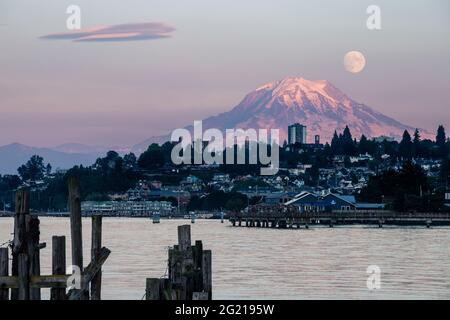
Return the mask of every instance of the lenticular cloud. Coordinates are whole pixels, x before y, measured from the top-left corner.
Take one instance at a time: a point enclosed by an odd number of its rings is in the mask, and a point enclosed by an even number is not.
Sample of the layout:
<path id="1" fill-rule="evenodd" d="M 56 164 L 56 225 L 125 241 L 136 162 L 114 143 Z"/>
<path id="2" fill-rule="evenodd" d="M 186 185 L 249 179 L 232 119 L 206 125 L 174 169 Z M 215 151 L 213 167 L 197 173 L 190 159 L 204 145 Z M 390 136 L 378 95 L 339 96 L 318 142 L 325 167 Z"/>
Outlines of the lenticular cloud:
<path id="1" fill-rule="evenodd" d="M 50 34 L 40 37 L 41 39 L 58 40 L 70 40 L 78 42 L 109 42 L 126 41 L 147 40 L 151 40 L 171 37 L 171 33 L 175 30 L 173 27 L 157 22 L 151 22 L 147 23 L 134 23 L 106 26 L 102 26 L 61 33 Z"/>

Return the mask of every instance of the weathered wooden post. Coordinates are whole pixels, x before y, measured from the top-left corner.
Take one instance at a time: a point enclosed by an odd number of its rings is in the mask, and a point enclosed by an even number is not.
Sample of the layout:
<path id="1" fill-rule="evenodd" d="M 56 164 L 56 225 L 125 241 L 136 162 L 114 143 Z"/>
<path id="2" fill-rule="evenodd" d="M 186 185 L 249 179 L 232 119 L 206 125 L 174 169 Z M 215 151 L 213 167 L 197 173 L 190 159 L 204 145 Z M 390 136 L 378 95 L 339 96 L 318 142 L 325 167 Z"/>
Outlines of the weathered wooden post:
<path id="1" fill-rule="evenodd" d="M 169 249 L 168 254 L 168 278 L 158 279 L 160 278 L 150 278 L 146 279 L 146 300 L 205 300 L 211 298 L 212 281 L 211 270 L 211 251 L 204 251 L 202 241 L 197 240 L 194 246 L 191 245 L 191 240 L 190 225 L 183 225 L 178 227 L 178 244 Z"/>
<path id="2" fill-rule="evenodd" d="M 76 177 L 70 177 L 68 181 L 69 201 L 70 218 L 71 236 L 72 265 L 78 267 L 81 272 L 83 272 L 83 261 L 82 238 L 82 230 L 81 207 L 81 201 L 79 179 Z M 86 299 L 86 294 L 81 294 L 82 299 Z"/>
<path id="3" fill-rule="evenodd" d="M 195 292 L 194 291 L 192 300 L 209 300 L 208 295 L 208 293 L 206 292 Z"/>
<path id="4" fill-rule="evenodd" d="M 92 218 L 92 226 L 91 249 L 91 261 L 96 262 L 96 258 L 100 252 L 101 247 L 102 229 L 102 216 L 98 215 L 94 215 Z M 93 278 L 91 282 L 91 300 L 101 300 L 101 291 L 102 273 L 100 269 Z"/>
<path id="5" fill-rule="evenodd" d="M 9 274 L 9 252 L 8 248 L 0 248 L 0 276 L 8 276 Z M 9 299 L 9 289 L 7 288 L 0 288 L 0 301 Z"/>
<path id="6" fill-rule="evenodd" d="M 66 253 L 65 236 L 52 236 L 52 275 L 64 275 L 66 272 Z M 66 292 L 65 288 L 51 288 L 51 300 L 66 300 Z"/>
<path id="7" fill-rule="evenodd" d="M 7 300 L 9 291 L 11 288 L 11 300 L 40 300 L 41 296 L 40 288 L 51 288 L 51 300 L 61 300 L 65 299 L 78 300 L 89 298 L 89 284 L 91 284 L 95 299 L 100 299 L 101 279 L 101 267 L 110 254 L 110 250 L 101 246 L 101 217 L 93 217 L 92 259 L 88 266 L 83 269 L 82 252 L 81 213 L 79 184 L 77 178 L 70 178 L 69 183 L 69 203 L 71 214 L 72 256 L 72 265 L 79 268 L 73 277 L 66 275 L 66 254 L 65 237 L 53 236 L 52 241 L 52 275 L 40 276 L 40 266 L 39 251 L 46 246 L 39 243 L 40 234 L 38 217 L 29 214 L 29 192 L 23 189 L 16 191 L 16 212 L 14 222 L 14 238 L 12 242 L 12 275 L 8 276 L 9 268 L 9 248 L 0 248 L 0 300 Z M 66 294 L 66 287 L 69 280 L 73 282 L 78 289 L 73 289 Z"/>
<path id="8" fill-rule="evenodd" d="M 26 215 L 26 235 L 27 247 L 29 263 L 29 276 L 40 276 L 40 246 L 39 242 L 40 238 L 40 232 L 39 228 L 40 222 L 38 217 L 34 217 L 30 215 Z M 41 300 L 41 292 L 40 288 L 30 288 L 30 300 Z"/>
<path id="9" fill-rule="evenodd" d="M 180 290 L 179 294 L 181 300 L 192 300 L 192 291 L 193 284 L 192 277 L 187 275 L 191 275 L 193 270 L 193 256 L 191 248 L 191 229 L 189 225 L 182 225 L 178 227 L 178 250 L 175 251 L 176 255 L 176 260 L 175 264 L 177 267 L 176 272 L 177 276 L 177 280 L 176 282 Z"/>
<path id="10" fill-rule="evenodd" d="M 203 276 L 202 272 L 203 266 L 203 246 L 202 241 L 198 240 L 196 240 L 195 244 L 196 245 L 192 247 L 193 253 L 194 271 L 193 278 L 194 276 L 193 283 L 193 290 L 194 292 L 198 292 L 202 290 L 203 286 Z"/>
<path id="11" fill-rule="evenodd" d="M 26 227 L 26 216 L 29 215 L 29 192 L 25 189 L 20 189 L 16 192 L 15 205 L 14 230 L 14 237 L 12 247 L 12 276 L 19 276 L 19 267 L 22 271 L 26 268 L 28 274 L 28 260 L 22 257 L 21 261 L 22 265 L 19 265 L 19 254 L 27 254 Z M 20 299 L 19 294 L 20 288 L 11 289 L 11 300 L 16 300 Z M 29 297 L 30 294 L 22 292 L 22 296 Z M 22 284 L 27 279 L 23 279 Z"/>
<path id="12" fill-rule="evenodd" d="M 29 272 L 29 258 L 27 253 L 19 253 L 18 256 L 18 299 L 21 300 L 29 300 L 30 296 L 29 279 L 30 281 Z"/>
<path id="13" fill-rule="evenodd" d="M 147 278 L 146 281 L 146 300 L 161 300 L 160 291 L 160 282 L 161 282 L 159 278 Z"/>
<path id="14" fill-rule="evenodd" d="M 212 298 L 212 254 L 211 250 L 204 250 L 203 253 L 202 271 L 203 275 L 203 290 L 208 293 L 208 299 L 211 300 Z"/>
<path id="15" fill-rule="evenodd" d="M 184 251 L 188 249 L 191 245 L 191 239 L 190 226 L 188 225 L 180 225 L 182 226 L 178 226 L 178 239 L 179 249 L 180 251 Z"/>

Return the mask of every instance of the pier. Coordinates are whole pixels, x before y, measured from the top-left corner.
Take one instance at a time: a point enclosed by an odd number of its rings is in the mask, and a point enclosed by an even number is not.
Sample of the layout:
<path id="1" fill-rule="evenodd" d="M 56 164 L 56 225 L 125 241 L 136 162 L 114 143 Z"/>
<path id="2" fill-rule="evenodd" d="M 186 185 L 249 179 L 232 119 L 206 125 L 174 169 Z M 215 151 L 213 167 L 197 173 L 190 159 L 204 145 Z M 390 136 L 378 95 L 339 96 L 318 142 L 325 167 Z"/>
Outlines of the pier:
<path id="1" fill-rule="evenodd" d="M 203 243 L 198 239 L 193 246 L 191 243 L 191 229 L 190 225 L 182 225 L 178 227 L 178 244 L 169 249 L 168 254 L 168 258 L 167 277 L 157 278 L 147 278 L 146 283 L 146 300 L 212 300 L 212 255 L 211 250 L 203 250 Z"/>
<path id="2" fill-rule="evenodd" d="M 274 228 L 284 229 L 291 228 L 308 228 L 314 225 L 325 225 L 331 227 L 342 225 L 375 225 L 381 228 L 385 225 L 408 226 L 423 226 L 429 228 L 433 226 L 450 226 L 450 213 L 446 212 L 422 213 L 386 211 L 384 210 L 362 211 L 357 210 L 345 211 L 319 212 L 299 212 L 296 208 L 283 206 L 277 207 L 271 207 L 265 206 L 251 208 L 248 213 L 236 213 L 230 214 L 229 220 L 232 226 L 239 227 Z"/>
<path id="3" fill-rule="evenodd" d="M 14 237 L 8 247 L 0 248 L 0 300 L 41 300 L 41 289 L 50 288 L 50 300 L 101 300 L 102 273 L 101 269 L 111 252 L 108 248 L 102 246 L 102 216 L 92 216 L 91 261 L 85 268 L 83 261 L 83 249 L 79 179 L 71 178 L 68 184 L 70 217 L 71 262 L 72 268 L 76 268 L 73 274 L 66 273 L 66 236 L 52 236 L 52 275 L 41 275 L 40 251 L 46 247 L 46 243 L 40 243 L 40 224 L 39 217 L 30 214 L 30 192 L 26 189 L 20 189 L 16 193 L 14 224 Z M 9 270 L 10 253 L 12 258 L 11 270 Z"/>

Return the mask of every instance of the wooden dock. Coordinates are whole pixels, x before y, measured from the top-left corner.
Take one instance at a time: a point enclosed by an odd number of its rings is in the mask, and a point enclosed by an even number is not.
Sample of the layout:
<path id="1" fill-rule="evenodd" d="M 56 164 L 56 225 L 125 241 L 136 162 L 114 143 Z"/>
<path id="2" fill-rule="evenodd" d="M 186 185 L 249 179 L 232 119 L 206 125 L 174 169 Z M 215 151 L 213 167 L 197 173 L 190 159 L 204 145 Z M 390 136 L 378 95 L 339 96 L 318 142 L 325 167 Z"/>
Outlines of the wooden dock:
<path id="1" fill-rule="evenodd" d="M 167 277 L 157 278 L 147 278 L 146 283 L 146 300 L 212 300 L 212 255 L 211 250 L 203 250 L 203 246 L 202 241 L 197 240 L 193 246 L 191 243 L 191 229 L 190 225 L 178 226 L 178 244 L 169 249 L 168 254 L 168 272 Z"/>
<path id="2" fill-rule="evenodd" d="M 20 189 L 16 193 L 14 224 L 14 237 L 8 247 L 0 248 L 0 300 L 41 300 L 41 288 L 50 288 L 50 300 L 101 300 L 101 269 L 110 254 L 110 250 L 101 246 L 102 216 L 92 216 L 92 223 L 91 261 L 85 268 L 83 262 L 83 250 L 79 179 L 72 177 L 69 181 L 69 196 L 72 262 L 73 273 L 66 273 L 66 236 L 52 236 L 52 275 L 41 275 L 40 251 L 46 247 L 46 243 L 40 243 L 40 222 L 38 216 L 30 214 L 30 197 L 28 189 Z M 9 270 L 10 248 L 12 257 L 11 270 Z"/>
<path id="3" fill-rule="evenodd" d="M 0 247 L 0 301 L 7 300 L 41 300 L 41 289 L 50 287 L 50 300 L 102 300 L 102 267 L 112 251 L 102 245 L 102 215 L 92 215 L 91 258 L 90 263 L 85 267 L 85 261 L 83 255 L 81 200 L 79 179 L 71 176 L 68 181 L 68 201 L 70 214 L 71 268 L 66 272 L 66 236 L 52 236 L 52 275 L 41 275 L 40 251 L 46 247 L 46 243 L 40 243 L 40 221 L 38 215 L 30 213 L 30 194 L 28 189 L 19 189 L 16 193 L 13 240 L 7 242 Z M 183 225 L 178 227 L 178 244 L 169 249 L 168 256 L 167 277 L 147 279 L 145 296 L 147 300 L 212 300 L 212 255 L 211 250 L 203 250 L 203 242 L 198 240 L 191 244 L 191 225 Z"/>
<path id="4" fill-rule="evenodd" d="M 298 212 L 295 208 L 283 207 L 275 207 L 253 208 L 247 213 L 238 213 L 230 214 L 229 220 L 233 226 L 245 227 L 268 228 L 278 228 L 282 229 L 291 228 L 308 228 L 313 225 L 326 225 L 330 227 L 341 225 L 375 225 L 381 228 L 384 225 L 409 226 L 423 226 L 429 228 L 433 226 L 450 226 L 450 213 L 445 212 L 427 213 L 415 213 L 387 211 L 382 210 L 366 211 L 360 211 L 356 210 L 350 211 L 316 212 Z"/>

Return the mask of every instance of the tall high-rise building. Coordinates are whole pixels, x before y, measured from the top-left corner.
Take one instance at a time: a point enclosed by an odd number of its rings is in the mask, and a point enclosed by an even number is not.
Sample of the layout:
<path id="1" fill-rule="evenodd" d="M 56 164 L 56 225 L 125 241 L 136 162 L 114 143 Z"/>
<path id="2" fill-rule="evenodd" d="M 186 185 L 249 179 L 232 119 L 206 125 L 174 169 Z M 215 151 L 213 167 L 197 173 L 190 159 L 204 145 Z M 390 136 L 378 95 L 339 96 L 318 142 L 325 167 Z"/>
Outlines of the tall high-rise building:
<path id="1" fill-rule="evenodd" d="M 297 143 L 306 144 L 307 131 L 307 127 L 298 123 L 289 126 L 288 129 L 288 144 L 293 144 Z"/>

